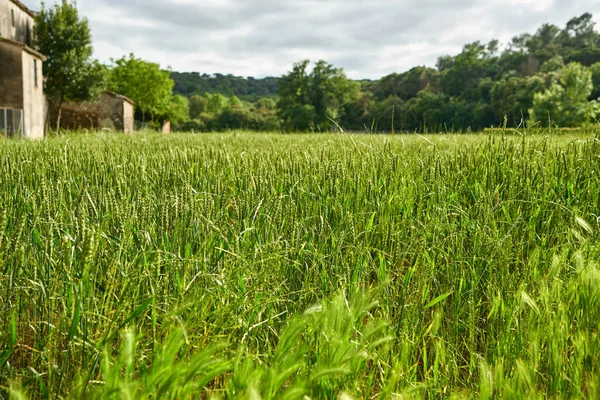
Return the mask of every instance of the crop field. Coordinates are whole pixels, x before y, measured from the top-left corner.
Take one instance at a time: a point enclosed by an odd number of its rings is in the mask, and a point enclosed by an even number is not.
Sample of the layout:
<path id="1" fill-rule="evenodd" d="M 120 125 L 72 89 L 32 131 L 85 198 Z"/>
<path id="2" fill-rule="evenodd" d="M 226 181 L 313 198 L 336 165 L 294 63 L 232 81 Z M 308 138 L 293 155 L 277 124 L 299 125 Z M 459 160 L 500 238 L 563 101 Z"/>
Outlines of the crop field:
<path id="1" fill-rule="evenodd" d="M 0 398 L 213 399 L 600 398 L 600 131 L 560 134 L 551 131 L 534 134 L 426 135 L 332 135 L 220 134 L 70 135 L 38 142 L 0 140 Z"/>

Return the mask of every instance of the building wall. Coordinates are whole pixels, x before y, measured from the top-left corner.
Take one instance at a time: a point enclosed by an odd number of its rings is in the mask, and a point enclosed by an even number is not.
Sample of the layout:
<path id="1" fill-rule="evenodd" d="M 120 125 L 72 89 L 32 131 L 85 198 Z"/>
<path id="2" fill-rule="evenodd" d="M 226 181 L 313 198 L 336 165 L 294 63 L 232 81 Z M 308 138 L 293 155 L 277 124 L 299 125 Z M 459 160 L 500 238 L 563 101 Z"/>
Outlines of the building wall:
<path id="1" fill-rule="evenodd" d="M 45 98 L 43 90 L 42 60 L 36 56 L 25 51 L 22 52 L 23 84 L 23 98 L 24 120 L 24 134 L 27 138 L 38 139 L 44 137 L 45 109 Z"/>
<path id="2" fill-rule="evenodd" d="M 0 41 L 0 108 L 6 108 L 23 109 L 23 95 L 24 95 L 22 74 L 23 76 L 23 65 L 22 58 L 23 50 L 18 46 L 5 42 Z"/>
<path id="3" fill-rule="evenodd" d="M 14 2 L 10 0 L 0 0 L 0 36 L 15 41 L 20 42 L 32 47 L 33 43 L 34 20 L 33 17 L 26 12 Z M 14 26 L 13 23 L 13 14 L 14 16 Z"/>
<path id="4" fill-rule="evenodd" d="M 108 129 L 116 131 L 122 131 L 126 133 L 133 133 L 133 105 L 119 96 L 104 91 L 96 101 L 88 103 L 67 103 L 63 105 L 61 115 L 61 129 L 88 129 L 92 130 L 101 129 Z M 56 124 L 56 120 L 57 116 L 51 115 L 52 124 Z"/>
<path id="5" fill-rule="evenodd" d="M 99 105 L 95 103 L 84 103 L 80 104 L 76 103 L 66 103 L 62 105 L 60 127 L 63 129 L 71 130 L 78 129 L 86 129 L 90 130 L 97 129 L 101 123 L 101 111 Z M 51 114 L 50 119 L 50 124 L 53 128 L 56 127 L 57 121 L 57 115 Z"/>
<path id="6" fill-rule="evenodd" d="M 162 128 L 162 133 L 165 134 L 170 134 L 171 132 L 171 125 L 170 121 L 164 121 Z"/>
<path id="7" fill-rule="evenodd" d="M 123 100 L 115 96 L 105 92 L 100 95 L 99 101 L 102 111 L 102 119 L 101 128 L 109 128 L 118 131 L 123 131 Z"/>
<path id="8" fill-rule="evenodd" d="M 3 38 L 32 47 L 33 43 L 34 18 L 21 3 L 9 0 L 0 0 L 0 108 L 23 110 L 23 135 L 29 138 L 43 138 L 44 134 L 45 112 L 45 98 L 43 91 L 42 61 L 38 55 L 34 55 L 33 51 L 25 49 L 21 45 L 1 40 Z"/>
<path id="9" fill-rule="evenodd" d="M 124 103 L 123 101 L 124 113 L 123 111 L 124 119 L 124 123 L 123 130 L 125 133 L 130 134 L 134 133 L 134 105 L 126 101 Z"/>

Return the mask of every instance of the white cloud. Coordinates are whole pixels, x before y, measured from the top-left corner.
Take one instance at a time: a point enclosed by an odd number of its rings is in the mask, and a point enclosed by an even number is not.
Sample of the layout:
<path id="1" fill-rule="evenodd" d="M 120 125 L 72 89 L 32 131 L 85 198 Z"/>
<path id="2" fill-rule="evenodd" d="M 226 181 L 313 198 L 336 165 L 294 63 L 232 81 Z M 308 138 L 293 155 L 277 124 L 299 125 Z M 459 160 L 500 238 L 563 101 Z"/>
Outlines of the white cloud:
<path id="1" fill-rule="evenodd" d="M 438 56 L 459 52 L 464 44 L 478 40 L 486 42 L 494 38 L 506 43 L 515 35 L 526 32 L 533 33 L 542 23 L 553 23 L 563 27 L 570 18 L 589 12 L 595 14 L 595 20 L 600 22 L 600 2 L 576 0 L 287 0 L 77 0 L 81 14 L 89 19 L 93 34 L 96 57 L 104 61 L 131 53 L 179 71 L 232 74 L 246 76 L 278 76 L 290 70 L 293 63 L 303 59 L 324 59 L 344 68 L 352 78 L 378 78 L 392 72 L 401 72 L 417 65 L 434 65 Z M 39 8 L 39 0 L 23 0 L 34 9 Z"/>

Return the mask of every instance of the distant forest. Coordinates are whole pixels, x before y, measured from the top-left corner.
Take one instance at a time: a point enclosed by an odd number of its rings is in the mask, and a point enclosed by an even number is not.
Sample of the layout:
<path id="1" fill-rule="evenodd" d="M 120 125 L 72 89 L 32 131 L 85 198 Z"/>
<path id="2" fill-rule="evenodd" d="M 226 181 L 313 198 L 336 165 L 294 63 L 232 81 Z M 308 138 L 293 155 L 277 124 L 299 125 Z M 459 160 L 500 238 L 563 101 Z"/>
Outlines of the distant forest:
<path id="1" fill-rule="evenodd" d="M 260 79 L 240 77 L 239 76 L 216 74 L 212 75 L 193 72 L 189 73 L 171 72 L 171 78 L 175 81 L 174 93 L 187 96 L 219 93 L 228 97 L 235 96 L 242 100 L 247 101 L 254 102 L 262 98 L 273 98 L 277 96 L 279 78 L 273 77 L 268 77 Z"/>
<path id="2" fill-rule="evenodd" d="M 190 117 L 179 129 L 199 131 L 224 129 L 290 130 L 327 131 L 337 128 L 337 124 L 349 131 L 399 132 L 404 131 L 466 131 L 501 126 L 515 127 L 530 124 L 573 127 L 597 124 L 600 117 L 600 34 L 596 31 L 591 13 L 586 13 L 569 21 L 564 28 L 545 23 L 533 34 L 526 33 L 515 37 L 510 43 L 503 45 L 496 40 L 486 43 L 476 42 L 465 45 L 460 54 L 440 56 L 435 68 L 419 66 L 403 73 L 394 73 L 374 81 L 353 81 L 347 78 L 342 70 L 324 61 L 311 64 L 308 60 L 295 64 L 289 73 L 280 78 L 271 77 L 260 79 L 238 77 L 230 75 L 173 72 L 171 76 L 175 83 L 174 92 L 189 98 Z"/>

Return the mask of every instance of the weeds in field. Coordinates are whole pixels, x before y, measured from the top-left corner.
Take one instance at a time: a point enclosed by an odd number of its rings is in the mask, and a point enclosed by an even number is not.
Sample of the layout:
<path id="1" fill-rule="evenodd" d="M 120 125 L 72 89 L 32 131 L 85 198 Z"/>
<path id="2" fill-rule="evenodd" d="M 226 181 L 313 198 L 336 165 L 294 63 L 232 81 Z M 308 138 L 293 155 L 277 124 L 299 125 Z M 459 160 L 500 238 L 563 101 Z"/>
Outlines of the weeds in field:
<path id="1" fill-rule="evenodd" d="M 542 135 L 506 136 L 347 136 L 207 135 L 73 136 L 38 142 L 0 142 L 0 338 L 0 397 L 47 398 L 274 398 L 470 397 L 491 398 L 600 398 L 600 345 L 598 334 L 600 315 L 599 223 L 600 197 L 600 143 L 591 133 L 554 138 Z"/>

